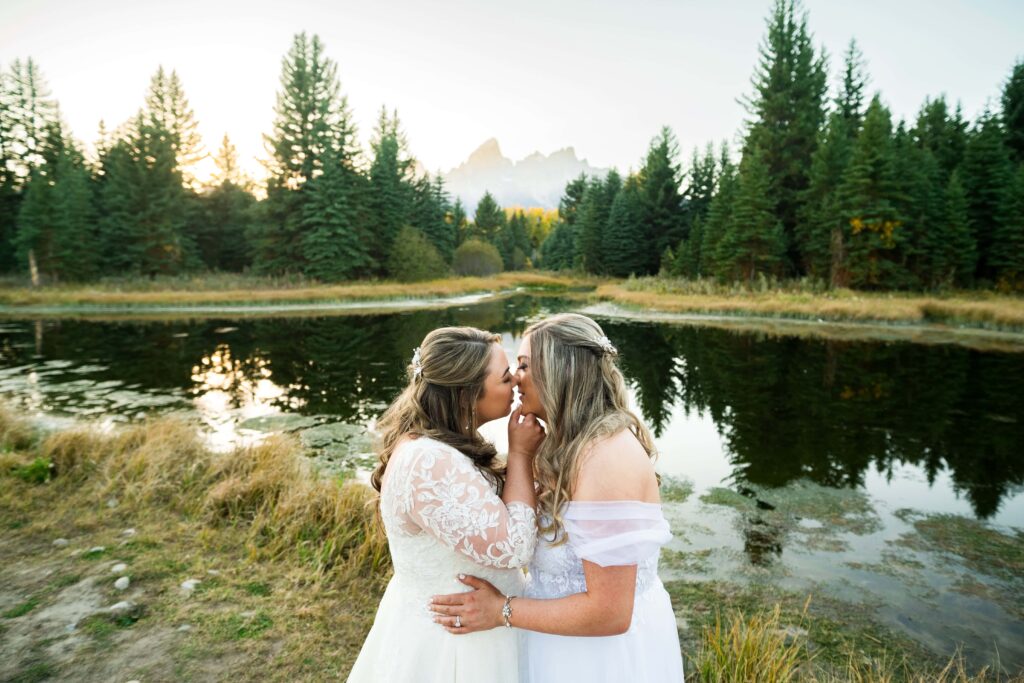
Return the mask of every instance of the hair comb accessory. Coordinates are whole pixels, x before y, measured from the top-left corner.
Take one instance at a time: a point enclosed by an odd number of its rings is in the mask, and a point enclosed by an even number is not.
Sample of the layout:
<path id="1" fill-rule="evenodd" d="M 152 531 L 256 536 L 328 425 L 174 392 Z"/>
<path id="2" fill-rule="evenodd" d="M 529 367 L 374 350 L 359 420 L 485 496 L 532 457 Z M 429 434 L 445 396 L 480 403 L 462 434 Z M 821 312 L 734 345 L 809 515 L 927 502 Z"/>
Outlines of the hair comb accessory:
<path id="1" fill-rule="evenodd" d="M 619 354 L 616 348 L 606 336 L 602 336 L 598 341 L 598 344 L 604 352 L 613 355 Z"/>
<path id="2" fill-rule="evenodd" d="M 414 376 L 416 378 L 420 377 L 422 372 L 422 366 L 420 352 L 420 347 L 415 347 L 414 352 L 412 360 L 412 364 Z"/>

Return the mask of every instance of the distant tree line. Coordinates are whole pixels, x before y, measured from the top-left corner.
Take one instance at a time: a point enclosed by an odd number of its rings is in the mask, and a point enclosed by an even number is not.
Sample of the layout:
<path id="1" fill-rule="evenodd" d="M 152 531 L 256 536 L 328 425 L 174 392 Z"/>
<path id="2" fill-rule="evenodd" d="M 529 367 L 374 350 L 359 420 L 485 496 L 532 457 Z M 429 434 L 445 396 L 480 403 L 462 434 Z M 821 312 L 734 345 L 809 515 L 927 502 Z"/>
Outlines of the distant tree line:
<path id="1" fill-rule="evenodd" d="M 640 169 L 624 178 L 614 170 L 602 178 L 579 177 L 566 185 L 559 210 L 560 220 L 540 249 L 544 267 L 620 276 L 660 273 L 677 277 L 748 281 L 763 275 L 784 278 L 810 277 L 836 287 L 888 289 L 994 286 L 1006 289 L 1024 289 L 1024 64 L 1016 63 L 1001 93 L 999 110 L 987 109 L 971 124 L 941 96 L 924 102 L 914 122 L 895 121 L 879 95 L 867 98 L 868 78 L 861 53 L 853 41 L 846 52 L 834 95 L 829 99 L 827 56 L 813 45 L 805 14 L 797 0 L 776 0 L 752 80 L 753 92 L 745 101 L 748 113 L 737 166 L 727 146 L 695 152 L 683 172 L 673 132 L 665 127 L 651 143 Z"/>
<path id="2" fill-rule="evenodd" d="M 552 220 L 546 213 L 522 209 L 505 213 L 488 194 L 480 204 L 475 221 L 469 221 L 460 200 L 452 202 L 439 175 L 417 174 L 396 113 L 382 110 L 366 156 L 357 143 L 355 126 L 337 74 L 318 37 L 299 34 L 284 59 L 271 132 L 264 137 L 268 154 L 265 196 L 257 200 L 255 184 L 241 172 L 235 148 L 226 134 L 214 158 L 217 170 L 211 182 L 199 183 L 191 174 L 196 162 L 207 156 L 197 131 L 197 122 L 177 73 L 159 68 L 150 83 L 142 109 L 112 132 L 102 125 L 92 158 L 70 134 L 34 60 L 14 61 L 0 78 L 0 272 L 30 272 L 35 282 L 85 281 L 104 276 L 156 276 L 203 270 L 242 271 L 271 275 L 298 273 L 324 282 L 372 277 L 415 279 L 443 276 L 461 265 L 480 273 L 528 267 Z M 457 249 L 472 240 L 460 261 Z"/>
<path id="3" fill-rule="evenodd" d="M 864 58 L 852 41 L 830 96 L 827 55 L 814 44 L 799 0 L 775 0 L 746 102 L 748 114 L 737 155 L 726 144 L 694 151 L 684 170 L 675 136 L 667 126 L 653 139 L 638 171 L 577 178 L 567 183 L 557 214 L 530 209 L 504 209 L 486 193 L 471 220 L 461 202 L 450 197 L 440 176 L 418 172 L 395 112 L 382 109 L 367 152 L 363 150 L 336 69 L 318 37 L 298 34 L 283 59 L 273 121 L 265 137 L 267 182 L 259 187 L 240 170 L 236 150 L 226 135 L 213 156 L 217 171 L 211 181 L 199 182 L 193 175 L 196 162 L 208 156 L 178 74 L 157 69 L 138 113 L 110 132 L 101 124 L 94 154 L 87 154 L 69 132 L 34 60 L 16 60 L 0 73 L 0 273 L 29 273 L 34 282 L 86 281 L 106 276 L 155 276 L 210 270 L 275 275 L 300 274 L 323 282 L 378 277 L 415 279 L 536 267 L 617 276 L 648 274 L 745 282 L 764 277 L 816 279 L 835 287 L 886 289 L 965 287 L 1024 288 L 1024 60 L 1014 65 L 998 103 L 970 123 L 943 96 L 925 101 L 914 122 L 895 121 L 878 94 L 868 99 Z"/>

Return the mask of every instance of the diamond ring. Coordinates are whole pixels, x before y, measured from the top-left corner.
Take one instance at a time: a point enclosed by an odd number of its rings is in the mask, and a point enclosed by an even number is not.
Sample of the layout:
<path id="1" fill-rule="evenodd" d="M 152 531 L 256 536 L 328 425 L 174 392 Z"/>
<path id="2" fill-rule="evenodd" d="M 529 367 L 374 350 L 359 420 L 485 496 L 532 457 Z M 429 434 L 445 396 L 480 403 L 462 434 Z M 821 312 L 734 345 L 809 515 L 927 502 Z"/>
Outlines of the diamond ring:
<path id="1" fill-rule="evenodd" d="M 459 615 L 456 615 L 455 620 L 455 627 L 457 628 L 461 628 L 461 619 Z"/>

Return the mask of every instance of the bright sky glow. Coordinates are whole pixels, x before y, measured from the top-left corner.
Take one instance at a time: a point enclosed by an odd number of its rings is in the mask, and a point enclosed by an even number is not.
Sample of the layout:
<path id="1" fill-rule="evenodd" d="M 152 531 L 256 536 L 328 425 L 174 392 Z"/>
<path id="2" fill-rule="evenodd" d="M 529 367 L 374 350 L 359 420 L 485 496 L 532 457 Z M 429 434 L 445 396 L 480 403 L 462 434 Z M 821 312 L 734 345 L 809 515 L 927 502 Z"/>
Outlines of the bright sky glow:
<path id="1" fill-rule="evenodd" d="M 598 0 L 496 2 L 485 0 L 351 2 L 179 0 L 171 4 L 128 0 L 4 0 L 0 5 L 0 67 L 30 55 L 38 62 L 76 137 L 91 145 L 101 118 L 112 128 L 130 117 L 141 105 L 150 78 L 159 64 L 178 72 L 199 122 L 206 149 L 214 153 L 226 131 L 238 148 L 243 168 L 261 177 L 262 134 L 269 132 L 281 62 L 295 32 L 319 33 L 334 61 L 366 145 L 380 106 L 397 107 L 414 154 L 430 171 L 451 169 L 488 137 L 497 137 L 506 156 L 517 160 L 536 150 L 547 153 L 569 145 L 596 166 L 636 167 L 649 140 L 663 123 L 673 127 L 687 156 L 692 146 L 734 138 L 744 114 L 736 99 L 747 93 L 770 0 L 694 0 L 613 2 Z M 1024 3 L 1006 0 L 862 0 L 856 3 L 806 0 L 812 32 L 832 57 L 833 77 L 848 39 L 856 37 L 865 55 L 872 81 L 897 116 L 912 117 L 926 96 L 945 92 L 973 118 L 990 100 L 993 105 L 1014 61 L 1024 57 Z"/>

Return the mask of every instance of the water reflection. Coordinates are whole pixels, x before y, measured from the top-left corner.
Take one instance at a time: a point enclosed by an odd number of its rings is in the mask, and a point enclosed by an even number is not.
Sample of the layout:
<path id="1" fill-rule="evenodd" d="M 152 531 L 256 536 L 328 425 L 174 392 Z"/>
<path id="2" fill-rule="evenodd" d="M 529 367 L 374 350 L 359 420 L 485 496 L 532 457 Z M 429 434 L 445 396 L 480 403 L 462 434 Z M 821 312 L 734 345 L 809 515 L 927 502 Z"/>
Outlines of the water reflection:
<path id="1" fill-rule="evenodd" d="M 735 481 L 777 487 L 802 477 L 833 488 L 861 486 L 870 467 L 890 475 L 895 465 L 917 465 L 932 483 L 940 471 L 950 470 L 957 492 L 966 496 L 978 517 L 988 518 L 998 511 L 1002 498 L 1024 481 L 1024 460 L 1019 456 L 1024 439 L 1024 359 L 1014 354 L 984 353 L 962 348 L 775 338 L 702 328 L 604 321 L 605 330 L 622 352 L 624 369 L 646 420 L 658 436 L 677 413 L 709 413 L 722 437 Z"/>
<path id="2" fill-rule="evenodd" d="M 895 467 L 914 465 L 932 482 L 939 473 L 949 471 L 956 494 L 966 496 L 978 518 L 989 518 L 999 509 L 1001 501 L 1024 483 L 1024 460 L 1019 457 L 1024 437 L 1024 357 L 1018 354 L 986 353 L 959 347 L 781 338 L 716 329 L 602 320 L 606 332 L 620 350 L 624 370 L 645 419 L 659 437 L 683 421 L 691 427 L 712 420 L 733 485 L 780 486 L 800 478 L 839 488 L 861 486 L 873 470 L 890 477 Z M 52 320 L 0 325 L 0 392 L 36 408 L 82 414 L 111 414 L 129 418 L 154 410 L 195 408 L 211 424 L 227 430 L 251 417 L 280 412 L 323 417 L 353 424 L 371 423 L 402 387 L 411 352 L 429 330 L 442 325 L 472 325 L 501 333 L 514 345 L 530 322 L 568 306 L 564 301 L 523 296 L 440 310 L 318 318 L 101 323 Z M 683 445 L 661 443 L 669 450 Z"/>

